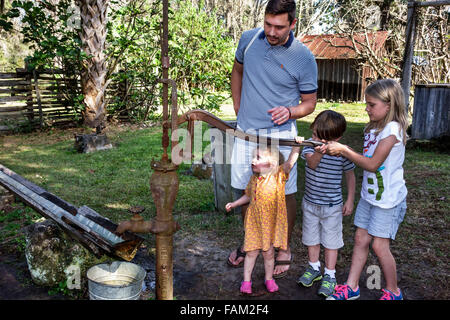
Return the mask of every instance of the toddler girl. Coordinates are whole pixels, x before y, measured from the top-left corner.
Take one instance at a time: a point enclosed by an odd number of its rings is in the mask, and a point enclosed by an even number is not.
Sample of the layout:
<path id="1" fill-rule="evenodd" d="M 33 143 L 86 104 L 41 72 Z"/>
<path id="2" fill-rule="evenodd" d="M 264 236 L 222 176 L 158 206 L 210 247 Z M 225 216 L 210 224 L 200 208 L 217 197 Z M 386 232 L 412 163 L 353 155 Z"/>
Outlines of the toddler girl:
<path id="1" fill-rule="evenodd" d="M 243 249 L 246 253 L 244 263 L 244 280 L 241 284 L 240 292 L 244 294 L 252 294 L 251 278 L 256 259 L 261 249 L 264 260 L 265 276 L 265 288 L 270 292 L 278 291 L 278 286 L 273 278 L 274 264 L 274 247 L 287 250 L 288 234 L 287 215 L 285 199 L 285 185 L 291 170 L 298 158 L 300 147 L 293 147 L 287 162 L 283 162 L 283 157 L 276 147 L 259 147 L 255 149 L 252 164 L 253 174 L 242 197 L 237 200 L 226 205 L 226 210 L 229 211 L 233 208 L 249 203 L 244 222 L 245 236 Z M 296 142 L 301 143 L 303 139 L 296 136 Z"/>

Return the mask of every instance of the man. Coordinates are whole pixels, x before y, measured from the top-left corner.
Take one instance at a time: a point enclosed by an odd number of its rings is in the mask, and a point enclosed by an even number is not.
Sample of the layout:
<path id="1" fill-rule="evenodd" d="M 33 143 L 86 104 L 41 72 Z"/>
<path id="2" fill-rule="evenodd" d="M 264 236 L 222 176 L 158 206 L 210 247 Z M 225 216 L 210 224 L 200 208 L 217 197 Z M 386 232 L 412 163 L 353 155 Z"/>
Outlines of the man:
<path id="1" fill-rule="evenodd" d="M 269 136 L 275 138 L 293 139 L 297 134 L 296 119 L 306 116 L 314 111 L 317 98 L 317 66 L 314 57 L 308 48 L 295 39 L 292 31 L 295 27 L 296 21 L 295 14 L 296 8 L 294 0 L 270 0 L 266 6 L 264 22 L 264 30 L 257 28 L 243 33 L 236 51 L 231 78 L 231 88 L 234 108 L 237 116 L 237 124 L 239 129 L 249 133 Z M 279 250 L 276 260 L 274 274 L 274 278 L 280 278 L 287 274 L 292 257 L 289 245 L 296 215 L 297 164 L 291 170 L 285 191 L 288 219 L 288 250 Z M 252 144 L 236 138 L 232 155 L 231 183 L 232 187 L 239 190 L 243 193 L 252 174 L 251 163 Z M 229 255 L 228 264 L 235 267 L 242 266 L 245 254 L 240 246 Z M 279 149 L 287 160 L 291 148 L 282 146 Z M 242 218 L 244 219 L 247 206 L 242 206 Z"/>

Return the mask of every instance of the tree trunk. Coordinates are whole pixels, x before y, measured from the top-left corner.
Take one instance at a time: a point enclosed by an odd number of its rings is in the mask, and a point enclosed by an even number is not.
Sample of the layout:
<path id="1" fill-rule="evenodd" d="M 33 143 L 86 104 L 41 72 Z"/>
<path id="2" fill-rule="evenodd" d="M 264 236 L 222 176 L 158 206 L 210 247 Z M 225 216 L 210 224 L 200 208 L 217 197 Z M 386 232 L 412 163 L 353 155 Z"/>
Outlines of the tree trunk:
<path id="1" fill-rule="evenodd" d="M 96 129 L 98 134 L 105 127 L 106 105 L 105 96 L 106 88 L 109 82 L 106 79 L 107 69 L 105 51 L 106 34 L 107 12 L 109 0 L 76 0 L 80 8 L 81 18 L 81 27 L 80 36 L 82 43 L 82 47 L 89 59 L 84 60 L 81 77 L 81 84 L 84 101 L 85 110 L 83 112 L 83 117 L 85 125 Z"/>

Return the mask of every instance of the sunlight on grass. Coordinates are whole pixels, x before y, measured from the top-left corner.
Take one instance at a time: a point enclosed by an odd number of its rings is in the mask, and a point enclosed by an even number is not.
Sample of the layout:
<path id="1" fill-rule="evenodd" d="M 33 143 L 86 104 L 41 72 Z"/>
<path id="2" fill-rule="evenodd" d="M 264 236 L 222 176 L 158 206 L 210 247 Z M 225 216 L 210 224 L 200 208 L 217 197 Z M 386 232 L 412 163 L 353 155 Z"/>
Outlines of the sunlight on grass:
<path id="1" fill-rule="evenodd" d="M 111 127 L 108 135 L 115 148 L 90 154 L 80 154 L 75 151 L 73 145 L 73 135 L 60 131 L 18 135 L 0 138 L 0 163 L 31 181 L 78 207 L 86 205 L 115 222 L 127 219 L 132 216 L 128 210 L 131 206 L 138 205 L 147 208 L 142 215 L 146 220 L 156 215 L 156 211 L 150 191 L 149 182 L 152 172 L 150 165 L 152 159 L 160 159 L 162 153 L 161 140 L 162 129 L 158 126 L 143 129 Z M 410 218 L 407 224 L 416 222 L 427 207 L 433 207 L 434 212 L 449 211 L 448 192 L 450 165 L 447 154 L 438 154 L 429 151 L 407 150 L 404 167 L 407 184 L 410 196 L 408 205 Z M 178 169 L 179 189 L 174 207 L 174 215 L 191 231 L 207 229 L 215 230 L 224 236 L 235 231 L 240 222 L 240 218 L 236 216 L 228 217 L 215 211 L 213 185 L 211 180 L 199 180 L 188 173 L 191 164 L 181 164 Z M 300 134 L 307 138 L 311 136 L 310 124 L 316 115 L 323 110 L 331 109 L 341 113 L 346 117 L 348 125 L 342 141 L 358 151 L 362 150 L 363 136 L 363 129 L 368 119 L 362 103 L 347 104 L 331 103 L 319 103 L 314 113 L 297 121 Z M 301 202 L 304 186 L 304 161 L 299 159 L 298 166 L 299 174 L 297 199 Z M 226 120 L 235 120 L 233 107 L 229 105 L 224 107 L 219 116 Z M 356 167 L 357 185 L 355 204 L 359 198 L 362 170 Z M 345 225 L 346 232 L 351 232 L 351 219 Z M 202 145 L 204 149 L 210 143 L 206 138 Z M 208 129 L 208 125 L 202 124 L 203 132 Z M 301 215 L 300 205 L 297 213 Z"/>
<path id="2" fill-rule="evenodd" d="M 0 137 L 0 163 L 20 175 L 77 207 L 86 205 L 116 223 L 131 218 L 129 208 L 137 205 L 145 207 L 142 217 L 147 221 L 156 215 L 156 210 L 150 190 L 149 181 L 153 172 L 150 167 L 151 159 L 160 160 L 162 152 L 161 139 L 162 131 L 159 125 L 143 129 L 135 126 L 111 125 L 108 129 L 108 136 L 113 145 L 114 149 L 81 155 L 74 150 L 73 132 L 58 130 Z M 448 187 L 450 183 L 450 163 L 448 154 L 418 149 L 407 149 L 403 167 L 408 193 L 408 209 L 392 247 L 398 262 L 399 269 L 404 279 L 417 277 L 413 281 L 419 288 L 428 285 L 432 272 L 448 269 L 448 260 L 445 255 L 448 250 L 448 242 L 450 215 L 450 196 Z M 190 165 L 183 163 L 178 167 L 179 189 L 173 211 L 174 217 L 183 228 L 176 235 L 193 235 L 205 231 L 212 231 L 224 246 L 236 246 L 243 234 L 241 215 L 227 215 L 216 212 L 213 182 L 209 179 L 200 180 L 189 173 Z M 311 136 L 310 124 L 319 112 L 329 109 L 342 113 L 347 118 L 347 129 L 341 141 L 361 153 L 363 142 L 363 129 L 368 120 L 364 104 L 319 103 L 314 113 L 297 121 L 299 133 L 307 138 Z M 23 225 L 17 221 L 25 217 L 28 224 L 43 219 L 29 207 L 8 213 L 0 210 L 0 240 L 17 235 Z M 343 231 L 346 244 L 340 252 L 338 264 L 350 261 L 354 234 L 353 215 L 343 219 Z M 302 221 L 301 202 L 304 190 L 305 161 L 300 159 L 298 165 L 297 221 L 294 230 L 300 233 Z M 236 120 L 232 105 L 226 105 L 217 116 L 224 120 Z M 355 208 L 360 196 L 362 169 L 357 167 L 354 172 L 357 178 Z M 296 237 L 294 249 L 303 248 L 301 237 Z M 210 142 L 206 139 L 202 142 L 204 149 Z M 203 123 L 203 133 L 209 128 Z M 421 275 L 415 276 L 415 270 L 419 270 Z M 345 197 L 347 192 L 344 186 L 343 191 Z"/>

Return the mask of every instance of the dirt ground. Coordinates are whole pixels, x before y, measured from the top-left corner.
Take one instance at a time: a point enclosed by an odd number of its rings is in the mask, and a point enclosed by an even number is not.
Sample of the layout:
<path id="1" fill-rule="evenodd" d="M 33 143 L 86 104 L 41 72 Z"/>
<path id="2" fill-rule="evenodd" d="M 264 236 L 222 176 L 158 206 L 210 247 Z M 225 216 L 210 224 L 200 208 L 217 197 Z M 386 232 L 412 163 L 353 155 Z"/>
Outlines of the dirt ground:
<path id="1" fill-rule="evenodd" d="M 258 257 L 253 275 L 253 291 L 262 294 L 255 297 L 244 297 L 239 294 L 239 288 L 242 277 L 243 268 L 231 268 L 225 263 L 229 253 L 236 245 L 222 243 L 222 239 L 218 239 L 213 232 L 206 232 L 194 237 L 185 235 L 175 234 L 174 241 L 174 297 L 178 300 L 324 300 L 316 294 L 320 284 L 316 283 L 310 288 L 299 287 L 296 283 L 297 278 L 304 270 L 307 259 L 305 249 L 302 245 L 293 244 L 293 262 L 287 276 L 276 281 L 280 288 L 279 292 L 271 294 L 265 292 L 263 283 L 264 273 L 262 256 Z M 71 298 L 62 294 L 50 295 L 49 288 L 45 288 L 34 285 L 31 279 L 23 253 L 12 252 L 10 248 L 2 247 L 0 251 L 0 300 L 62 300 Z M 155 271 L 154 248 L 150 245 L 150 254 L 145 246 L 141 247 L 132 262 L 140 265 L 148 272 L 145 281 L 146 288 L 141 295 L 141 300 L 154 299 Z M 420 289 L 403 274 L 408 271 L 399 266 L 398 270 L 399 278 L 399 285 L 402 289 L 406 300 L 420 300 L 424 299 Z M 365 285 L 368 275 L 363 272 L 360 283 L 362 300 L 377 300 L 381 295 L 381 290 L 370 289 Z M 349 265 L 340 268 L 338 264 L 337 273 L 338 282 L 342 283 L 348 274 Z M 88 299 L 88 290 L 82 288 L 83 293 L 78 295 L 79 299 Z M 294 237 L 299 236 L 294 230 Z"/>

